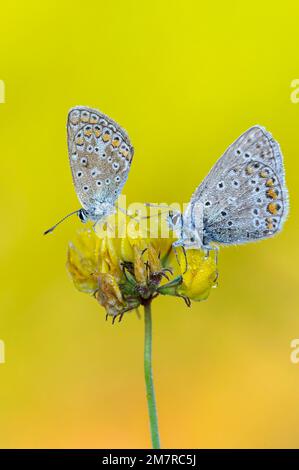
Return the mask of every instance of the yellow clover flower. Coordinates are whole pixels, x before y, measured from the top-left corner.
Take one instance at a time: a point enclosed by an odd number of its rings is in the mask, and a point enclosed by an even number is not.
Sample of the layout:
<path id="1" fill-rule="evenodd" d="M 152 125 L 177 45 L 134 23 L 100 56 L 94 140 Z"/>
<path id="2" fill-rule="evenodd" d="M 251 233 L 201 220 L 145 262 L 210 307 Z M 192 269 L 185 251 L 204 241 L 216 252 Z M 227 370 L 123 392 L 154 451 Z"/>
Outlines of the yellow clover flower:
<path id="1" fill-rule="evenodd" d="M 113 323 L 118 316 L 120 321 L 125 313 L 147 303 L 160 294 L 182 297 L 189 307 L 191 300 L 198 301 L 206 299 L 217 278 L 217 267 L 213 256 L 206 256 L 204 252 L 199 250 L 187 250 L 185 254 L 182 249 L 174 250 L 172 246 L 174 238 L 131 237 L 127 235 L 123 238 L 112 238 L 107 231 L 99 237 L 93 229 L 83 229 L 78 232 L 76 241 L 69 244 L 67 263 L 67 267 L 75 286 L 79 291 L 93 295 L 101 305 L 105 308 L 107 316 L 112 316 Z"/>
<path id="2" fill-rule="evenodd" d="M 174 250 L 173 246 L 174 238 L 162 236 L 162 231 L 155 232 L 155 237 L 152 232 L 143 236 L 131 236 L 125 232 L 126 236 L 120 237 L 112 237 L 108 230 L 100 234 L 92 229 L 84 229 L 78 232 L 75 242 L 69 244 L 67 263 L 67 267 L 75 285 L 78 290 L 92 295 L 106 309 L 106 320 L 110 315 L 113 324 L 117 317 L 121 320 L 125 312 L 137 309 L 140 305 L 144 306 L 145 341 L 144 346 L 144 370 L 151 435 L 153 448 L 160 448 L 160 442 L 152 370 L 152 329 L 151 306 L 152 300 L 159 295 L 168 295 L 182 297 L 189 307 L 192 300 L 199 301 L 207 298 L 217 279 L 217 268 L 214 256 L 207 256 L 201 250 Z M 108 228 L 109 221 L 105 224 Z"/>

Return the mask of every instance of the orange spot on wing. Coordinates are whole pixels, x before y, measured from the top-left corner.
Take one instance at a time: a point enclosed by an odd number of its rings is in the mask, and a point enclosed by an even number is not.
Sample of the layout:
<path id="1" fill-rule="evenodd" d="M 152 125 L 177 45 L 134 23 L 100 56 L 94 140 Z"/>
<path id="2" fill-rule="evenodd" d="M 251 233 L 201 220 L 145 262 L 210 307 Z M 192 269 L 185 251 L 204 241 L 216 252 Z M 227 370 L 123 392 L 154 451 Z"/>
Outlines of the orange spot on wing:
<path id="1" fill-rule="evenodd" d="M 78 138 L 76 140 L 76 144 L 79 145 L 83 145 L 84 141 L 83 137 Z"/>
<path id="2" fill-rule="evenodd" d="M 273 178 L 271 178 L 266 181 L 266 186 L 271 187 L 274 185 L 274 181 Z"/>
<path id="3" fill-rule="evenodd" d="M 120 141 L 119 139 L 115 139 L 111 141 L 113 142 L 112 143 L 113 147 L 117 148 L 118 147 L 120 146 Z"/>
<path id="4" fill-rule="evenodd" d="M 277 199 L 278 196 L 276 190 L 272 188 L 271 188 L 267 190 L 266 193 L 267 197 L 268 197 L 272 199 Z"/>
<path id="5" fill-rule="evenodd" d="M 102 140 L 105 142 L 108 142 L 109 141 L 111 137 L 110 134 L 106 133 L 102 136 Z"/>
<path id="6" fill-rule="evenodd" d="M 94 129 L 94 133 L 96 137 L 96 138 L 100 137 L 100 136 L 102 132 L 102 130 L 100 129 Z"/>
<path id="7" fill-rule="evenodd" d="M 279 209 L 279 207 L 277 203 L 272 202 L 268 204 L 267 209 L 271 214 L 276 215 Z"/>

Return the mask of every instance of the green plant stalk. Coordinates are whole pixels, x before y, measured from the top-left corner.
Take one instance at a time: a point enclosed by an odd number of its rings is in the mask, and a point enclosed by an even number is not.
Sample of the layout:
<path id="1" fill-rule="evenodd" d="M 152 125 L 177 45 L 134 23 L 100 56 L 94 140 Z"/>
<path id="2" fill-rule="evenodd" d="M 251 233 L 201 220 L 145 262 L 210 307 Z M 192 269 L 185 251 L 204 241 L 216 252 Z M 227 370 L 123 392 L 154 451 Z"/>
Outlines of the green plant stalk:
<path id="1" fill-rule="evenodd" d="M 152 445 L 153 449 L 160 449 L 160 440 L 159 436 L 157 414 L 154 388 L 152 372 L 152 330 L 151 307 L 151 301 L 148 301 L 144 306 L 145 335 L 144 350 L 144 368 L 146 389 L 146 393 L 150 425 Z"/>

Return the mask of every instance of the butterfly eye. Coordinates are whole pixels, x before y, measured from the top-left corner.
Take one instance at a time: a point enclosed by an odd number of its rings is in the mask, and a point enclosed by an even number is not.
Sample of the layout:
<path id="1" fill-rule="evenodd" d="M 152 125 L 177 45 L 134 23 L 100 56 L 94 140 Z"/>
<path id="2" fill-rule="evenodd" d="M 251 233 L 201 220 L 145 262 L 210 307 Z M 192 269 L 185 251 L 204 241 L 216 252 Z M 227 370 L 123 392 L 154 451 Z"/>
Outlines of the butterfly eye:
<path id="1" fill-rule="evenodd" d="M 96 181 L 97 186 L 101 186 L 102 184 L 103 183 L 99 180 Z"/>
<path id="2" fill-rule="evenodd" d="M 77 176 L 79 179 L 82 175 L 82 172 L 80 171 L 77 172 Z"/>
<path id="3" fill-rule="evenodd" d="M 113 165 L 112 165 L 114 170 L 117 170 L 119 168 L 119 164 L 115 162 L 114 161 Z"/>
<path id="4" fill-rule="evenodd" d="M 181 214 L 179 213 L 174 214 L 173 212 L 170 212 L 169 215 L 174 226 L 178 224 L 182 219 L 181 218 Z"/>
<path id="5" fill-rule="evenodd" d="M 224 184 L 222 180 L 221 182 L 219 182 L 217 186 L 219 189 L 223 189 L 224 188 Z"/>
<path id="6" fill-rule="evenodd" d="M 87 192 L 89 188 L 86 184 L 84 187 L 83 185 L 83 189 L 86 193 Z"/>
<path id="7" fill-rule="evenodd" d="M 87 158 L 86 157 L 82 157 L 80 161 L 83 166 L 87 166 Z"/>
<path id="8" fill-rule="evenodd" d="M 107 160 L 110 164 L 112 162 L 112 158 L 110 155 Z"/>
<path id="9" fill-rule="evenodd" d="M 115 179 L 116 182 L 120 182 L 120 176 L 116 176 Z"/>
<path id="10" fill-rule="evenodd" d="M 195 242 L 195 238 L 193 237 L 190 238 L 191 243 L 194 243 Z"/>
<path id="11" fill-rule="evenodd" d="M 81 222 L 85 223 L 88 219 L 88 213 L 83 209 L 81 209 L 80 211 L 79 209 L 78 216 L 81 221 Z"/>
<path id="12" fill-rule="evenodd" d="M 105 181 L 106 185 L 109 185 L 110 184 L 110 180 L 108 177 Z"/>

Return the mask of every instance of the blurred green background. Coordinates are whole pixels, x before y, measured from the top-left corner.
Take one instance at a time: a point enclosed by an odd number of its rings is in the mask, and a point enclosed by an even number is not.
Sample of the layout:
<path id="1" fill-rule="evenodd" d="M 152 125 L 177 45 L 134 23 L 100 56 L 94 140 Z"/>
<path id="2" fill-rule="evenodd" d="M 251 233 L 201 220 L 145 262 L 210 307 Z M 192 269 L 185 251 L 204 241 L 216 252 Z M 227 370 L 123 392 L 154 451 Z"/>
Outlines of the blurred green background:
<path id="1" fill-rule="evenodd" d="M 116 120 L 128 130 L 135 149 L 135 156 L 129 178 L 124 190 L 129 201 L 188 201 L 193 191 L 228 145 L 250 126 L 257 123 L 266 126 L 280 142 L 284 155 L 291 205 L 290 216 L 282 233 L 274 239 L 254 244 L 221 249 L 219 286 L 206 302 L 195 304 L 189 309 L 177 299 L 161 298 L 154 303 L 154 369 L 162 446 L 167 447 L 298 447 L 299 392 L 299 366 L 290 362 L 290 341 L 299 336 L 298 281 L 298 169 L 298 133 L 299 105 L 291 101 L 291 81 L 299 77 L 298 44 L 298 2 L 287 0 L 281 3 L 217 1 L 212 4 L 187 0 L 183 2 L 160 1 L 142 2 L 134 0 L 108 2 L 98 1 L 39 2 L 29 0 L 25 2 L 9 1 L 1 6 L 0 75 L 6 86 L 5 103 L 0 104 L 1 165 L 1 296 L 0 337 L 6 345 L 6 363 L 0 365 L 0 447 L 148 447 L 150 443 L 143 376 L 143 323 L 133 314 L 114 326 L 104 320 L 104 310 L 92 299 L 76 291 L 65 269 L 66 248 L 80 224 L 77 219 L 71 219 L 46 239 L 41 233 L 60 217 L 78 207 L 68 163 L 65 126 L 68 109 L 78 103 L 98 108 Z"/>

